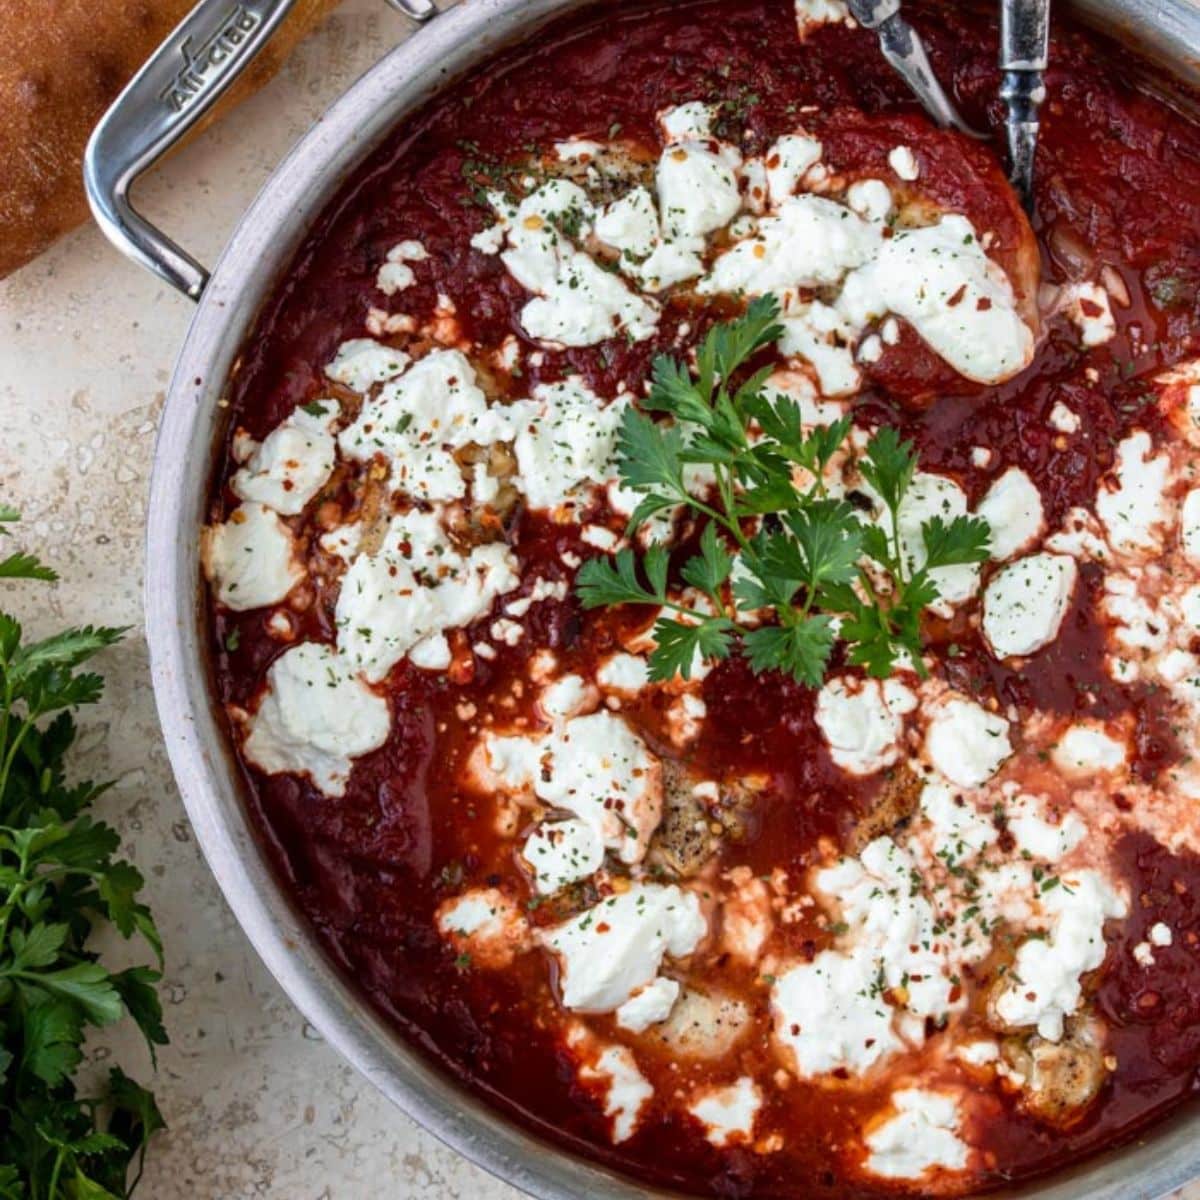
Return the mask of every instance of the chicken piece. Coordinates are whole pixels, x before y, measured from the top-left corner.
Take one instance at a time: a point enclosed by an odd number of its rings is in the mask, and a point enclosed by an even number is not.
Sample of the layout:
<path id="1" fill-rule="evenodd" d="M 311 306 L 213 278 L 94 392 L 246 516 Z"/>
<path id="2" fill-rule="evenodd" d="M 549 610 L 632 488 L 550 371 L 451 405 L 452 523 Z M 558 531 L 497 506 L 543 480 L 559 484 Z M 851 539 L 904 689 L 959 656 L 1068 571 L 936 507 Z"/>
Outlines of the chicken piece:
<path id="1" fill-rule="evenodd" d="M 719 842 L 711 829 L 711 821 L 703 793 L 697 795 L 696 788 L 699 782 L 685 765 L 665 758 L 662 763 L 663 797 L 663 815 L 661 823 L 651 841 L 650 860 L 680 878 L 687 878 L 697 873 L 716 851 Z"/>
<path id="2" fill-rule="evenodd" d="M 750 1014 L 745 1004 L 732 997 L 717 993 L 707 994 L 685 987 L 666 1021 L 654 1025 L 647 1035 L 663 1045 L 675 1059 L 693 1059 L 714 1060 L 726 1055 L 750 1028 Z"/>
<path id="3" fill-rule="evenodd" d="M 906 821 L 917 811 L 923 784 L 920 778 L 906 765 L 900 765 L 888 773 L 865 813 L 859 817 L 847 842 L 847 853 L 857 855 L 868 844 L 881 836 L 893 833 L 900 824 Z"/>
<path id="4" fill-rule="evenodd" d="M 1035 1034 L 1004 1039 L 1001 1048 L 1004 1061 L 1022 1080 L 1022 1100 L 1026 1109 L 1037 1118 L 1060 1128 L 1070 1126 L 1082 1118 L 1099 1093 L 1108 1074 L 1103 1047 L 1102 1029 L 1097 1021 L 1081 1016 L 1068 1021 L 1061 1042 L 1051 1042 Z"/>

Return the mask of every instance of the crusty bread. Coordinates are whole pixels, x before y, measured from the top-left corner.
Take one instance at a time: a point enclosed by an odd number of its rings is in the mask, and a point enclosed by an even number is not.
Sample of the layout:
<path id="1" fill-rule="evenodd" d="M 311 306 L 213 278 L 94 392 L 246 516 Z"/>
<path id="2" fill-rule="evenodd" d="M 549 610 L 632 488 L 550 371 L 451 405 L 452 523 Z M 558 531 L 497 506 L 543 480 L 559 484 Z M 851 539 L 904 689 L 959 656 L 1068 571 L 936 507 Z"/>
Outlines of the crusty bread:
<path id="1" fill-rule="evenodd" d="M 0 0 L 0 278 L 19 268 L 88 216 L 81 180 L 82 155 L 92 128 L 122 87 L 193 5 L 192 0 Z M 304 35 L 335 7 L 338 0 L 298 0 L 288 18 L 210 116 L 213 120 L 268 81 Z"/>

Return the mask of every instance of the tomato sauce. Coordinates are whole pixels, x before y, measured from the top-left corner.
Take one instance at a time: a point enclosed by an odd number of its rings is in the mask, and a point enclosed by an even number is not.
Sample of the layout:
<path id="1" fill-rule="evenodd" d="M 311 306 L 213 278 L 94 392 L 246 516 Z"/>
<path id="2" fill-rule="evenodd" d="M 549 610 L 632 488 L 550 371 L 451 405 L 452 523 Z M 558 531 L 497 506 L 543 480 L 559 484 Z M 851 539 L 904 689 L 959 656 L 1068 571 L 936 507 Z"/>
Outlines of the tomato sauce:
<path id="1" fill-rule="evenodd" d="M 431 256 L 402 298 L 406 311 L 431 312 L 441 292 L 454 298 L 465 337 L 492 347 L 512 333 L 529 346 L 517 317 L 528 296 L 497 260 L 470 251 L 467 239 L 493 221 L 479 194 L 495 171 L 566 136 L 633 138 L 655 146 L 654 112 L 697 97 L 720 102 L 753 154 L 802 121 L 824 140 L 830 160 L 854 163 L 865 178 L 899 139 L 919 154 L 924 190 L 995 232 L 1002 257 L 1018 221 L 1004 192 L 971 185 L 1002 160 L 993 5 L 905 6 L 970 123 L 994 131 L 985 145 L 937 135 L 878 56 L 873 35 L 837 25 L 797 40 L 792 6 L 782 0 L 700 0 L 581 14 L 477 71 L 402 126 L 349 182 L 306 242 L 260 320 L 230 390 L 235 421 L 260 439 L 296 406 L 330 392 L 321 370 L 377 302 L 374 279 L 390 245 L 416 237 Z M 331 801 L 301 777 L 244 770 L 247 797 L 280 872 L 333 959 L 408 1039 L 453 1077 L 538 1135 L 650 1184 L 724 1197 L 872 1197 L 907 1188 L 847 1177 L 843 1155 L 877 1102 L 850 1088 L 794 1085 L 767 1098 L 760 1122 L 787 1132 L 778 1152 L 713 1148 L 693 1126 L 657 1106 L 619 1147 L 543 1015 L 555 1001 L 543 958 L 531 954 L 503 973 L 463 969 L 434 926 L 436 906 L 469 884 L 522 891 L 518 870 L 460 780 L 471 745 L 456 712 L 506 692 L 539 647 L 554 649 L 564 669 L 590 674 L 632 616 L 585 614 L 571 592 L 531 608 L 524 639 L 458 682 L 401 663 L 388 678 L 394 729 L 384 748 L 358 761 L 345 796 Z M 896 424 L 918 444 L 923 468 L 953 473 L 976 501 L 994 473 L 975 464 L 971 448 L 984 445 L 1037 482 L 1051 527 L 1094 497 L 1120 437 L 1133 428 L 1159 428 L 1146 381 L 1155 371 L 1200 352 L 1200 127 L 1137 89 L 1130 55 L 1057 17 L 1039 159 L 1036 230 L 1044 280 L 1062 281 L 1079 257 L 1116 269 L 1129 293 L 1114 340 L 1085 356 L 1066 321 L 1051 321 L 1031 367 L 999 388 L 968 384 L 908 336 L 873 364 L 857 405 L 865 419 Z M 1096 992 L 1119 1067 L 1085 1117 L 1067 1130 L 1049 1128 L 997 1092 L 983 1102 L 989 1119 L 971 1134 L 989 1167 L 963 1187 L 990 1187 L 1042 1173 L 1134 1134 L 1191 1093 L 1200 1056 L 1200 861 L 1132 833 L 1115 850 L 1133 913 L 1111 945 Z M 755 676 L 736 658 L 717 667 L 703 682 L 709 717 L 696 765 L 718 777 L 766 776 L 770 781 L 731 859 L 761 873 L 810 866 L 820 838 L 844 842 L 880 781 L 850 779 L 833 766 L 814 722 L 813 694 L 780 676 Z M 1139 774 L 1148 783 L 1179 757 L 1157 696 L 1141 685 L 1116 686 L 1104 671 L 1097 579 L 1086 572 L 1058 641 L 1017 670 L 993 660 L 973 630 L 951 619 L 929 628 L 949 683 L 965 693 L 1066 714 L 1135 715 Z M 639 395 L 654 352 L 695 344 L 712 316 L 685 302 L 668 302 L 655 338 L 546 353 L 513 384 L 514 393 L 576 371 L 603 397 L 624 385 Z M 220 702 L 250 707 L 279 648 L 261 616 L 213 609 L 210 627 Z M 509 536 L 525 575 L 571 580 L 561 554 L 592 555 L 576 530 L 522 515 Z M 332 601 L 315 582 L 297 619 L 299 638 L 333 640 Z M 1157 920 L 1171 924 L 1176 937 L 1149 968 L 1133 967 L 1130 950 Z M 653 750 L 664 741 L 663 714 L 646 700 L 624 710 Z M 1084 436 L 1066 440 L 1047 432 L 1046 413 L 1061 400 L 1081 416 Z M 765 1025 L 737 1050 L 747 1069 L 773 1070 Z M 803 923 L 787 927 L 793 952 L 812 957 L 829 935 Z M 667 1096 L 674 1066 L 666 1053 L 643 1069 Z M 737 965 L 715 963 L 716 981 L 752 987 Z M 215 515 L 232 502 L 223 475 L 212 497 Z"/>

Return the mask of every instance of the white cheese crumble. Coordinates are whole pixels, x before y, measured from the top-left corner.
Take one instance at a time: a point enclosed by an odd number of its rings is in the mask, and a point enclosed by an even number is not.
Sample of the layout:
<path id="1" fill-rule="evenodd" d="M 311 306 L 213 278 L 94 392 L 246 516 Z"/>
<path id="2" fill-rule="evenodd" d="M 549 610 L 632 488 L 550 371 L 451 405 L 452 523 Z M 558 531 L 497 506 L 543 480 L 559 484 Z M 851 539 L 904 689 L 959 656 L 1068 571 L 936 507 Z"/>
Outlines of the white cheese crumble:
<path id="1" fill-rule="evenodd" d="M 850 22 L 849 10 L 844 0 L 795 0 L 795 13 L 799 38 L 802 42 L 813 29 L 825 24 Z"/>
<path id="2" fill-rule="evenodd" d="M 643 657 L 624 653 L 618 653 L 605 660 L 596 671 L 596 682 L 606 690 L 629 694 L 635 694 L 650 683 L 647 659 Z"/>
<path id="3" fill-rule="evenodd" d="M 464 555 L 451 542 L 436 514 L 413 511 L 393 517 L 378 552 L 358 555 L 344 576 L 335 611 L 340 650 L 373 682 L 381 681 L 402 657 L 427 639 L 439 641 L 436 662 L 446 658 L 442 643 L 447 630 L 465 625 L 488 612 L 495 598 L 519 584 L 516 560 L 503 542 L 476 546 Z"/>
<path id="4" fill-rule="evenodd" d="M 1155 947 L 1162 948 L 1173 944 L 1173 933 L 1169 926 L 1162 922 L 1157 922 L 1149 929 L 1146 940 L 1139 943 L 1133 949 L 1133 956 L 1140 965 L 1147 967 L 1154 965 L 1156 960 L 1153 952 Z"/>
<path id="5" fill-rule="evenodd" d="M 919 1179 L 932 1169 L 961 1170 L 967 1165 L 968 1147 L 958 1135 L 959 1115 L 957 1102 L 951 1095 L 910 1087 L 893 1093 L 892 1102 L 897 1114 L 872 1129 L 864 1139 L 869 1153 L 866 1163 L 867 1170 L 880 1177 L 894 1179 Z"/>
<path id="6" fill-rule="evenodd" d="M 1082 343 L 1085 347 L 1090 348 L 1106 343 L 1115 335 L 1116 326 L 1106 289 L 1098 283 L 1085 282 L 1069 285 L 1063 290 L 1061 301 L 1068 316 L 1079 329 Z"/>
<path id="7" fill-rule="evenodd" d="M 705 1126 L 707 1139 L 715 1146 L 723 1147 L 731 1143 L 749 1138 L 752 1134 L 755 1120 L 762 1103 L 761 1091 L 750 1076 L 742 1076 L 734 1083 L 726 1086 L 706 1088 L 688 1104 L 688 1111 Z"/>
<path id="8" fill-rule="evenodd" d="M 980 1039 L 960 1044 L 955 1050 L 955 1057 L 971 1066 L 982 1067 L 999 1060 L 1000 1054 L 999 1047 L 995 1041 L 984 1039 Z"/>
<path id="9" fill-rule="evenodd" d="M 1050 644 L 1056 637 L 1062 622 L 1071 605 L 1078 573 L 1076 562 L 1072 557 L 1042 552 L 1021 558 L 1003 567 L 989 582 L 984 592 L 982 629 L 990 647 L 997 658 L 1029 655 Z"/>
<path id="10" fill-rule="evenodd" d="M 875 363 L 882 357 L 884 350 L 882 341 L 877 334 L 872 334 L 862 340 L 858 348 L 856 357 L 858 362 Z"/>
<path id="11" fill-rule="evenodd" d="M 893 209 L 893 199 L 891 191 L 883 181 L 876 179 L 865 179 L 856 182 L 847 189 L 846 200 L 850 207 L 866 219 L 873 222 L 883 222 Z"/>
<path id="12" fill-rule="evenodd" d="M 501 969 L 509 965 L 517 953 L 527 950 L 531 944 L 527 919 L 514 902 L 497 889 L 488 887 L 471 889 L 442 903 L 436 913 L 436 924 L 441 935 L 450 940 L 459 952 L 468 954 L 473 965 Z"/>
<path id="13" fill-rule="evenodd" d="M 500 257 L 516 281 L 536 295 L 521 309 L 521 325 L 531 337 L 570 346 L 591 346 L 614 336 L 625 335 L 638 342 L 651 336 L 658 326 L 658 306 L 631 291 L 619 276 L 603 268 L 558 230 L 558 223 L 590 229 L 595 213 L 585 191 L 567 180 L 549 180 L 514 207 L 502 193 L 489 193 L 489 201 L 503 223 L 507 248 Z"/>
<path id="14" fill-rule="evenodd" d="M 704 267 L 700 255 L 704 248 L 703 239 L 698 237 L 664 240 L 657 210 L 650 192 L 641 186 L 603 207 L 597 215 L 594 230 L 597 239 L 621 254 L 620 269 L 637 280 L 644 290 L 658 291 L 700 275 Z"/>
<path id="15" fill-rule="evenodd" d="M 246 611 L 282 601 L 305 575 L 296 559 L 291 531 L 276 513 L 262 504 L 247 502 L 236 508 L 225 522 L 206 527 L 202 542 L 202 563 L 206 576 L 215 588 L 217 601 L 235 611 Z"/>
<path id="16" fill-rule="evenodd" d="M 411 286 L 415 279 L 414 273 L 408 263 L 422 261 L 428 259 L 428 253 L 421 242 L 414 240 L 404 240 L 391 248 L 387 253 L 385 263 L 381 266 L 377 275 L 376 285 L 379 290 L 390 296 Z"/>
<path id="17" fill-rule="evenodd" d="M 521 853 L 533 876 L 536 890 L 543 894 L 553 894 L 569 884 L 591 876 L 601 867 L 604 857 L 604 846 L 592 825 L 578 818 L 569 818 L 564 820 L 542 822 L 528 838 Z"/>
<path id="18" fill-rule="evenodd" d="M 561 722 L 595 708 L 595 691 L 580 675 L 569 674 L 562 676 L 544 688 L 538 700 L 538 707 L 544 719 L 551 723 Z"/>
<path id="19" fill-rule="evenodd" d="M 919 177 L 920 169 L 912 149 L 906 145 L 898 145 L 891 150 L 888 155 L 888 164 L 898 177 L 907 182 L 915 181 Z"/>
<path id="20" fill-rule="evenodd" d="M 661 766 L 642 741 L 620 717 L 604 711 L 566 719 L 550 734 L 522 736 L 485 735 L 484 745 L 488 766 L 501 787 L 516 791 L 531 791 L 547 805 L 568 810 L 593 827 L 605 847 L 615 851 L 624 863 L 639 862 L 661 817 Z"/>
<path id="21" fill-rule="evenodd" d="M 802 302 L 794 300 L 790 293 L 779 322 L 784 331 L 778 342 L 779 349 L 786 356 L 801 356 L 812 364 L 822 394 L 829 397 L 847 395 L 859 389 L 861 381 L 852 346 L 856 331 L 837 310 L 817 300 Z"/>
<path id="22" fill-rule="evenodd" d="M 666 142 L 707 139 L 711 137 L 716 116 L 716 107 L 701 101 L 689 101 L 661 111 L 656 115 L 663 138 Z"/>
<path id="23" fill-rule="evenodd" d="M 916 871 L 913 859 L 886 836 L 869 844 L 859 859 L 847 858 L 817 874 L 814 885 L 840 906 L 847 948 L 821 951 L 811 962 L 800 962 L 780 974 L 772 986 L 771 1001 L 776 1041 L 787 1050 L 796 1073 L 805 1077 L 842 1069 L 859 1073 L 903 1045 L 904 1037 L 923 1040 L 923 1019 L 899 1025 L 904 1017 L 944 1016 L 951 1006 L 952 985 L 935 937 L 936 916 L 927 899 L 914 886 Z M 882 998 L 884 989 L 894 989 L 900 1002 L 896 1009 Z"/>
<path id="24" fill-rule="evenodd" d="M 1042 802 L 1035 795 L 1019 794 L 1009 801 L 1005 809 L 1008 828 L 1014 837 L 1018 849 L 1024 855 L 1049 862 L 1056 862 L 1077 846 L 1086 835 L 1087 829 L 1080 817 L 1072 812 L 1066 813 L 1058 824 L 1046 819 Z"/>
<path id="25" fill-rule="evenodd" d="M 1078 432 L 1082 425 L 1079 415 L 1061 401 L 1056 401 L 1052 408 L 1048 418 L 1048 423 L 1059 432 L 1066 434 L 1073 434 Z"/>
<path id="26" fill-rule="evenodd" d="M 641 1109 L 653 1096 L 654 1090 L 638 1069 L 634 1055 L 625 1046 L 611 1045 L 603 1050 L 594 1064 L 581 1064 L 578 1073 L 580 1080 L 601 1082 L 606 1085 L 605 1102 L 605 1114 L 612 1119 L 612 1140 L 617 1143 L 627 1140 L 635 1131 Z"/>
<path id="27" fill-rule="evenodd" d="M 819 952 L 810 963 L 798 963 L 777 976 L 770 993 L 776 1040 L 790 1052 L 795 1071 L 803 1078 L 843 1069 L 858 1073 L 903 1045 L 892 1027 L 892 1010 L 877 993 L 875 964 L 865 955 L 852 956 L 831 949 Z"/>
<path id="28" fill-rule="evenodd" d="M 665 957 L 683 958 L 692 953 L 708 930 L 696 896 L 673 885 L 634 884 L 626 892 L 615 894 L 568 921 L 540 932 L 538 940 L 558 957 L 560 968 L 559 985 L 563 1006 L 575 1011 L 610 1012 L 622 1006 L 639 990 L 655 979 Z"/>
<path id="29" fill-rule="evenodd" d="M 335 400 L 323 399 L 296 409 L 259 444 L 250 439 L 239 439 L 237 446 L 242 467 L 232 478 L 230 486 L 241 499 L 264 504 L 283 515 L 295 515 L 301 512 L 329 478 L 336 461 L 336 448 L 331 426 L 339 417 L 340 407 Z"/>
<path id="30" fill-rule="evenodd" d="M 827 679 L 818 693 L 815 711 L 815 719 L 828 744 L 832 760 L 845 771 L 860 776 L 873 774 L 895 762 L 899 755 L 899 741 L 903 731 L 903 715 L 916 707 L 916 696 L 898 680 L 881 681 L 874 679 L 845 676 Z"/>
<path id="31" fill-rule="evenodd" d="M 977 854 L 995 841 L 998 833 L 994 823 L 969 798 L 936 777 L 925 782 L 920 799 L 920 809 L 930 826 L 933 836 L 933 854 L 946 862 L 959 861 Z"/>
<path id="32" fill-rule="evenodd" d="M 1125 743 L 1111 736 L 1098 724 L 1087 722 L 1078 722 L 1068 727 L 1051 751 L 1051 759 L 1054 765 L 1066 775 L 1074 777 L 1090 777 L 1098 772 L 1109 773 L 1121 770 L 1126 764 L 1127 752 Z"/>
<path id="33" fill-rule="evenodd" d="M 1034 355 L 1034 335 L 1017 310 L 1012 286 L 1003 269 L 986 255 L 970 222 L 964 216 L 944 215 L 936 225 L 902 230 L 879 243 L 878 253 L 849 274 L 838 305 L 859 327 L 889 313 L 905 318 L 932 349 L 964 377 L 980 382 L 999 382 L 1026 368 Z"/>
<path id="34" fill-rule="evenodd" d="M 1139 430 L 1119 442 L 1114 472 L 1116 485 L 1108 488 L 1102 484 L 1097 495 L 1096 512 L 1106 528 L 1110 545 L 1120 553 L 1156 552 L 1161 549 L 1161 529 L 1167 518 L 1166 489 L 1171 475 L 1169 459 L 1164 453 L 1154 457 L 1149 433 Z"/>
<path id="35" fill-rule="evenodd" d="M 761 218 L 756 234 L 737 243 L 717 258 L 711 270 L 698 286 L 700 294 L 739 292 L 756 295 L 782 291 L 794 287 L 818 287 L 839 283 L 848 271 L 871 261 L 881 240 L 877 228 L 846 207 L 823 197 L 806 194 L 787 198 L 772 215 Z"/>
<path id="36" fill-rule="evenodd" d="M 1012 467 L 1003 473 L 989 488 L 976 510 L 976 515 L 986 520 L 991 529 L 990 552 L 993 560 L 1003 561 L 1020 552 L 1028 550 L 1044 529 L 1044 514 L 1040 492 L 1023 469 Z"/>
<path id="37" fill-rule="evenodd" d="M 372 386 L 386 381 L 402 373 L 408 366 L 410 359 L 404 352 L 393 349 L 369 338 L 347 340 L 339 346 L 333 361 L 325 367 L 325 372 L 328 377 L 354 391 L 365 394 Z"/>
<path id="38" fill-rule="evenodd" d="M 350 666 L 328 645 L 306 642 L 287 650 L 271 664 L 267 677 L 267 690 L 256 712 L 250 718 L 243 748 L 247 759 L 267 774 L 292 773 L 308 775 L 321 791 L 331 797 L 343 796 L 352 767 L 352 760 L 384 745 L 390 730 L 389 704 L 358 679 Z"/>
<path id="39" fill-rule="evenodd" d="M 622 417 L 629 401 L 623 397 L 605 405 L 582 380 L 572 377 L 562 382 L 535 387 L 532 400 L 520 401 L 508 406 L 507 414 L 515 433 L 514 448 L 520 470 L 515 482 L 524 492 L 531 508 L 550 509 L 582 499 L 587 488 L 601 485 L 615 473 L 615 448 Z"/>
<path id="40" fill-rule="evenodd" d="M 734 149 L 706 135 L 702 140 L 687 136 L 671 141 L 663 150 L 656 168 L 656 183 L 661 224 L 667 240 L 699 238 L 724 226 L 736 216 L 742 207 L 736 170 L 741 164 L 741 155 Z"/>
<path id="41" fill-rule="evenodd" d="M 674 744 L 680 747 L 685 747 L 696 741 L 702 731 L 704 722 L 707 716 L 707 706 L 701 697 L 691 692 L 685 692 L 672 701 L 666 712 L 666 719 L 671 738 Z"/>
<path id="42" fill-rule="evenodd" d="M 652 1025 L 660 1023 L 668 1018 L 680 994 L 680 984 L 675 980 L 659 976 L 637 991 L 616 1010 L 616 1023 L 622 1028 L 634 1033 L 642 1033 Z"/>
<path id="43" fill-rule="evenodd" d="M 1102 964 L 1107 948 L 1102 929 L 1107 918 L 1122 918 L 1128 914 L 1128 902 L 1101 874 L 1092 870 L 1082 870 L 1063 877 L 1057 885 L 1043 890 L 1040 899 L 1050 926 L 1043 936 L 1026 939 L 1018 950 L 1008 977 L 1009 981 L 994 1002 L 995 1014 L 1010 1028 L 1036 1027 L 1040 1036 L 1055 1042 L 1062 1038 L 1064 1019 L 1076 1010 L 1082 995 L 1081 977 Z"/>
<path id="44" fill-rule="evenodd" d="M 351 562 L 360 549 L 363 532 L 362 522 L 354 521 L 336 527 L 320 536 L 319 544 L 322 551 L 340 558 L 347 563 Z"/>
<path id="45" fill-rule="evenodd" d="M 1194 566 L 1200 566 L 1200 488 L 1192 488 L 1186 495 L 1180 509 L 1180 533 L 1181 547 L 1187 560 Z"/>
<path id="46" fill-rule="evenodd" d="M 770 202 L 777 207 L 793 195 L 809 173 L 822 160 L 823 146 L 819 141 L 805 134 L 788 134 L 777 139 L 763 157 L 763 173 Z M 889 191 L 886 202 L 890 208 L 891 198 Z"/>
<path id="47" fill-rule="evenodd" d="M 424 501 L 442 501 L 460 498 L 466 494 L 466 483 L 453 451 L 472 443 L 484 445 L 512 437 L 509 417 L 503 406 L 490 407 L 468 359 L 458 350 L 437 350 L 427 355 L 364 404 L 357 419 L 338 436 L 342 453 L 351 460 L 368 461 L 380 453 L 390 462 L 392 487 Z"/>
<path id="48" fill-rule="evenodd" d="M 933 705 L 925 740 L 925 750 L 933 766 L 951 782 L 966 788 L 977 788 L 993 776 L 1012 752 L 1007 722 L 1003 717 L 989 712 L 974 702 L 953 693 Z"/>

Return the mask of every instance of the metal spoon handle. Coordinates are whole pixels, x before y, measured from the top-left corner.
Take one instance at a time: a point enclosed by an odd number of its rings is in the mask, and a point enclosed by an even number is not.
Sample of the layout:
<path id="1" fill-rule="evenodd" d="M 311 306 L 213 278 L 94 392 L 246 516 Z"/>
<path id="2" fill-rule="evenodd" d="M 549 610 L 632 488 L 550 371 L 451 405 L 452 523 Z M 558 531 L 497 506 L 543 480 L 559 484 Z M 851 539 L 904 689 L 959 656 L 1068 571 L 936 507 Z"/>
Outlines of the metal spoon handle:
<path id="1" fill-rule="evenodd" d="M 940 126 L 953 128 L 970 136 L 980 136 L 965 121 L 943 88 L 935 75 L 920 37 L 900 14 L 900 0 L 849 0 L 850 11 L 859 24 L 877 32 L 881 51 L 890 64 L 901 74 L 927 111 Z"/>
<path id="2" fill-rule="evenodd" d="M 1002 72 L 1000 95 L 1006 106 L 1006 134 L 1010 157 L 1010 179 L 1027 210 L 1032 210 L 1034 167 L 1040 122 L 1039 111 L 1045 97 L 1044 72 L 1048 63 L 1050 0 L 1002 0 L 999 66 Z"/>

